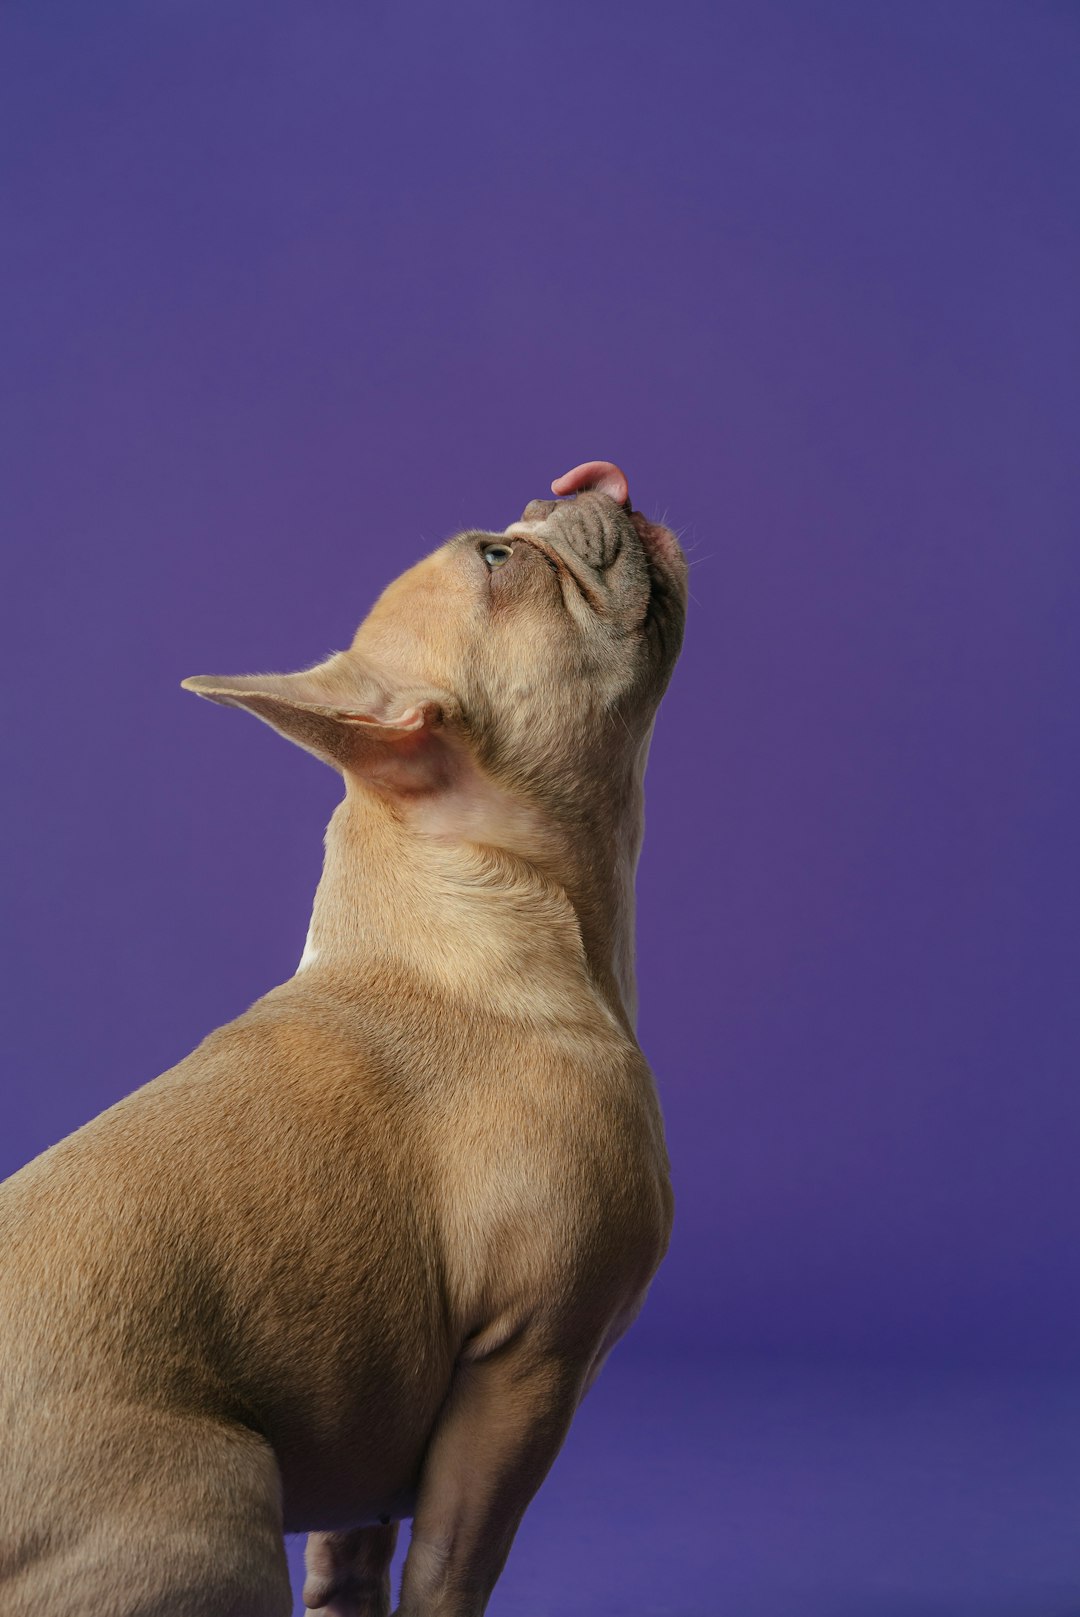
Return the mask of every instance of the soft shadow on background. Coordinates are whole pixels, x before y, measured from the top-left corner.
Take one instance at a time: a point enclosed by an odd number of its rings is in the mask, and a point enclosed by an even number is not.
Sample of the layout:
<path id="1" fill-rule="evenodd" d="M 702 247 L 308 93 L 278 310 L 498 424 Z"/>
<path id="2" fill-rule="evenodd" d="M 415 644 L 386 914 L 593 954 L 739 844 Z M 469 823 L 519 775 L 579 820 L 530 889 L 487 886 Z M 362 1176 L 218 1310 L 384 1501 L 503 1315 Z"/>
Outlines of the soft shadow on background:
<path id="1" fill-rule="evenodd" d="M 296 967 L 336 779 L 267 731 L 179 692 L 183 675 L 300 667 L 343 645 L 382 584 L 460 525 L 503 526 L 570 464 L 599 455 L 625 465 L 638 506 L 678 528 L 695 564 L 687 648 L 656 729 L 640 890 L 641 1038 L 662 1086 L 679 1203 L 674 1244 L 643 1317 L 596 1389 L 524 1529 L 491 1612 L 690 1617 L 1074 1617 L 1080 1609 L 1080 1395 L 1077 634 L 1080 12 L 1068 5 L 799 3 L 632 5 L 68 4 L 26 0 L 0 18 L 5 226 L 2 488 L 7 799 L 6 1060 L 0 1171 L 7 1172 L 182 1055 Z"/>

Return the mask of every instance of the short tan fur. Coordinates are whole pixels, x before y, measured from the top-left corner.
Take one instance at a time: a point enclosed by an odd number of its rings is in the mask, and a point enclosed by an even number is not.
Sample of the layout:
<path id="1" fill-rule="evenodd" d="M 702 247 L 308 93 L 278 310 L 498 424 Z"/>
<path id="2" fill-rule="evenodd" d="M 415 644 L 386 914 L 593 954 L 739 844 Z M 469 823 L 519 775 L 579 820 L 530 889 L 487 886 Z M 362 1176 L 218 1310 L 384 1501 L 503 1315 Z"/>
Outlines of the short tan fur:
<path id="1" fill-rule="evenodd" d="M 300 969 L 181 1062 L 37 1158 L 0 1187 L 0 1617 L 286 1617 L 291 1608 L 281 1533 L 308 1530 L 306 1604 L 333 1617 L 386 1617 L 397 1520 L 414 1518 L 397 1613 L 402 1617 L 481 1617 L 523 1512 L 558 1451 L 582 1395 L 640 1305 L 667 1245 L 673 1208 L 655 1083 L 634 1037 L 633 882 L 642 831 L 642 778 L 653 718 L 682 641 L 687 567 L 673 535 L 631 510 L 618 468 L 596 461 L 552 485 L 566 499 L 534 502 L 505 533 L 464 532 L 387 588 L 345 651 L 301 674 L 187 679 L 188 690 L 254 714 L 340 771 L 346 791 L 327 832 L 325 864 Z"/>

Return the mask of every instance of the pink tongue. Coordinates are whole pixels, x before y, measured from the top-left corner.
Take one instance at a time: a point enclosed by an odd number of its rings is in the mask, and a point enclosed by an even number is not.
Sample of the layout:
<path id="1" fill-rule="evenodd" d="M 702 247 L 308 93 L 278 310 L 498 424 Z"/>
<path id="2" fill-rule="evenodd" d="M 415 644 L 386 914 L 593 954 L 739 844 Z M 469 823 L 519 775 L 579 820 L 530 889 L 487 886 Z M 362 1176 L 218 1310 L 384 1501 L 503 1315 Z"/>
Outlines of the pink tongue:
<path id="1" fill-rule="evenodd" d="M 606 494 L 621 505 L 627 503 L 629 497 L 627 479 L 620 469 L 612 463 L 604 461 L 592 461 L 579 465 L 553 482 L 551 486 L 553 493 L 558 496 L 568 495 L 583 491 L 592 490 Z"/>

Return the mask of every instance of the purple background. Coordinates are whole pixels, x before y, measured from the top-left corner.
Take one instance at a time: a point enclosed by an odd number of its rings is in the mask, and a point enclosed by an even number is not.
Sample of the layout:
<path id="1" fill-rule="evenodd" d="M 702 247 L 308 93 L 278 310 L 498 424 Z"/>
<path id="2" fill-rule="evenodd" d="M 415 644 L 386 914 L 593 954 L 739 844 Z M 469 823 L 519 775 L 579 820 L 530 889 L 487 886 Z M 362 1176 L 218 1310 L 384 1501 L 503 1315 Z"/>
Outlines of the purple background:
<path id="1" fill-rule="evenodd" d="M 576 460 L 610 456 L 626 467 L 637 505 L 679 528 L 695 563 L 687 648 L 657 725 L 640 896 L 641 1035 L 664 1095 L 678 1202 L 675 1243 L 626 1354 L 661 1364 L 672 1351 L 1020 1372 L 1080 1357 L 1078 729 L 1078 556 L 1080 12 L 1073 5 L 818 0 L 707 5 L 188 3 L 96 6 L 24 0 L 4 7 L 0 99 L 4 185 L 2 433 L 10 933 L 1 1170 L 6 1172 L 166 1066 L 296 967 L 337 780 L 260 726 L 179 692 L 184 674 L 298 667 L 345 643 L 382 584 L 462 524 L 502 526 Z M 950 1602 L 886 1608 L 953 1617 Z"/>

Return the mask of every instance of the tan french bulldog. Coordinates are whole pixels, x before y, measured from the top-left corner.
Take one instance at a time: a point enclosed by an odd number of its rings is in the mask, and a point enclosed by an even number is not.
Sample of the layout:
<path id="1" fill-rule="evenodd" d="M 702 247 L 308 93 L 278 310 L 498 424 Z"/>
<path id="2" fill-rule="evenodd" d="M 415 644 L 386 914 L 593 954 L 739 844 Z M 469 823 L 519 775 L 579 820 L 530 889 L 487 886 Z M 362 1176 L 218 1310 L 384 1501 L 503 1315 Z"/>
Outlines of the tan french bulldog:
<path id="1" fill-rule="evenodd" d="M 414 1518 L 398 1608 L 399 1617 L 481 1617 L 523 1512 L 559 1450 L 581 1397 L 638 1310 L 668 1242 L 673 1200 L 654 1081 L 634 1037 L 633 878 L 642 832 L 642 778 L 654 714 L 680 648 L 687 567 L 673 534 L 632 511 L 621 471 L 592 461 L 552 484 L 559 501 L 533 502 L 505 533 L 462 532 L 402 576 L 379 599 L 348 650 L 301 674 L 187 679 L 186 689 L 253 713 L 342 772 L 346 794 L 331 821 L 307 944 L 297 973 L 171 1068 L 0 1185 L 0 1617 L 286 1617 L 291 1608 L 282 1531 L 309 1531 L 304 1602 L 331 1617 L 387 1617 L 390 1564 L 399 1518 Z"/>

